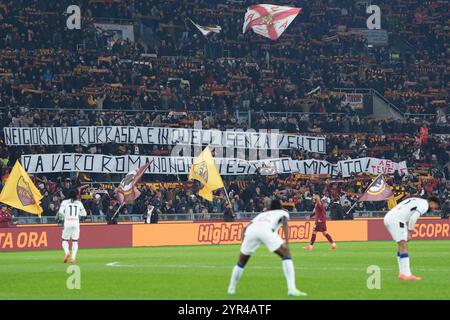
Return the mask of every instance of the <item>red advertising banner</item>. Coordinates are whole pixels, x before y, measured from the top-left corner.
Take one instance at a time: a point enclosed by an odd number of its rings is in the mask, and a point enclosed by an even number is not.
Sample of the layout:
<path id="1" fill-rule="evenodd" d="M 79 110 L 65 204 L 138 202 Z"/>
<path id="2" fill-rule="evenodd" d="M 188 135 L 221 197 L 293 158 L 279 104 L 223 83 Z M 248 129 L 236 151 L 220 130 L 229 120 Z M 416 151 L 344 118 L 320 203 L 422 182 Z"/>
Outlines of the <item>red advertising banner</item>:
<path id="1" fill-rule="evenodd" d="M 0 251 L 42 250 L 61 249 L 61 241 L 62 227 L 56 226 L 37 226 L 34 227 L 0 228 Z M 83 225 L 81 227 L 79 244 L 81 248 L 98 248 L 121 247 L 132 247 L 132 225 L 116 225 L 112 226 L 104 225 Z"/>
<path id="2" fill-rule="evenodd" d="M 427 220 L 423 219 L 419 219 L 414 228 L 412 236 L 412 240 L 450 240 L 450 220 L 432 219 Z M 381 240 L 392 240 L 391 236 L 385 228 L 383 220 L 368 220 L 368 241 Z"/>

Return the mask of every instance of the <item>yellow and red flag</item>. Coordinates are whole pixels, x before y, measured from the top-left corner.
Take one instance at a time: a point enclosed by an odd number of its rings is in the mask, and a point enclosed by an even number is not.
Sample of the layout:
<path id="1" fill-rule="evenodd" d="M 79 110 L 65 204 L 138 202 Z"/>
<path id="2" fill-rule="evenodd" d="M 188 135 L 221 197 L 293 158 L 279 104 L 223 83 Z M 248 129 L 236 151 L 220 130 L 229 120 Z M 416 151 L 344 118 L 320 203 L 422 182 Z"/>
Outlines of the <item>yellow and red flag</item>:
<path id="1" fill-rule="evenodd" d="M 394 197 L 394 195 L 391 188 L 387 184 L 382 175 L 379 175 L 370 185 L 368 189 L 361 196 L 358 200 L 359 202 L 366 201 L 384 201 Z"/>
<path id="2" fill-rule="evenodd" d="M 272 40 L 277 40 L 301 11 L 303 9 L 299 8 L 267 4 L 258 4 L 248 7 L 248 8 L 244 18 L 243 33 L 247 32 L 249 29 L 253 29 L 254 32 Z"/>
<path id="3" fill-rule="evenodd" d="M 18 160 L 11 171 L 3 189 L 0 195 L 0 202 L 1 202 L 23 211 L 41 216 L 43 210 L 40 204 L 40 202 L 43 197 L 37 187 L 36 187 L 27 173 Z"/>
<path id="4" fill-rule="evenodd" d="M 196 180 L 200 182 L 204 187 L 199 191 L 199 195 L 205 199 L 209 201 L 213 201 L 213 196 L 212 192 L 216 190 L 224 187 L 224 185 L 218 169 L 211 152 L 209 146 L 204 149 L 194 161 L 193 165 L 191 167 L 189 175 L 189 180 Z"/>

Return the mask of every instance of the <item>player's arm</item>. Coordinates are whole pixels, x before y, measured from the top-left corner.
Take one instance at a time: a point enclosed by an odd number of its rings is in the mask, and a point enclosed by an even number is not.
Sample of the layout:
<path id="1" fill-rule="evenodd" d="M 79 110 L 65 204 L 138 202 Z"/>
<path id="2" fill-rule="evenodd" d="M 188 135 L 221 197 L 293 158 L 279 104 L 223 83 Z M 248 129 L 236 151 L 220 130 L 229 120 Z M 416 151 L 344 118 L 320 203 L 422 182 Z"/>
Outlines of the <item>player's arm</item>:
<path id="1" fill-rule="evenodd" d="M 242 239 L 244 239 L 245 235 L 245 233 L 247 229 L 252 223 L 252 221 L 251 221 L 243 228 L 242 235 Z"/>
<path id="2" fill-rule="evenodd" d="M 58 211 L 58 214 L 62 214 L 63 216 L 66 206 L 66 202 L 62 201 L 60 205 L 60 207 Z"/>
<path id="3" fill-rule="evenodd" d="M 412 236 L 412 233 L 414 229 L 414 227 L 421 214 L 420 212 L 416 210 L 412 216 L 411 216 L 409 221 L 408 224 L 408 240 L 411 240 Z"/>
<path id="4" fill-rule="evenodd" d="M 81 202 L 80 200 L 80 207 L 79 211 L 80 210 L 79 214 L 80 220 L 84 220 L 86 218 L 87 214 L 86 210 L 85 210 L 84 206 Z"/>
<path id="5" fill-rule="evenodd" d="M 57 224 L 63 221 L 64 221 L 64 214 L 66 206 L 66 203 L 63 201 L 61 204 L 59 209 L 56 215 L 55 219 Z"/>
<path id="6" fill-rule="evenodd" d="M 285 236 L 285 242 L 288 243 L 289 235 L 288 219 L 285 217 L 282 218 L 282 223 Z"/>

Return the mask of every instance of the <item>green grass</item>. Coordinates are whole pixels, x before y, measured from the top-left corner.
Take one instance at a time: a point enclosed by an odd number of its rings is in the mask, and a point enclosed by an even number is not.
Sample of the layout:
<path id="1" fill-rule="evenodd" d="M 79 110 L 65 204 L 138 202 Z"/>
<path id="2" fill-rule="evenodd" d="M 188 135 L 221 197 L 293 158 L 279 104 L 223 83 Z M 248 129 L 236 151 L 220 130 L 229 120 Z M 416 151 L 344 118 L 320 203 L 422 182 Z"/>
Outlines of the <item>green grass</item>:
<path id="1" fill-rule="evenodd" d="M 235 264 L 239 249 L 237 245 L 101 249 L 80 249 L 77 265 L 81 268 L 81 290 L 67 290 L 66 281 L 69 276 L 66 272 L 67 265 L 62 263 L 63 251 L 5 252 L 0 253 L 0 299 L 231 299 L 226 294 L 231 269 Z M 301 249 L 304 244 L 291 244 L 298 288 L 308 293 L 307 299 L 450 299 L 450 241 L 418 241 L 410 243 L 410 251 L 412 271 L 424 279 L 418 282 L 398 281 L 395 242 L 339 242 L 337 251 L 330 251 L 326 243 L 318 243 L 312 253 Z M 232 299 L 288 299 L 286 285 L 279 258 L 262 246 L 250 261 L 238 286 L 237 293 Z M 381 267 L 381 290 L 367 290 L 367 268 L 370 264 Z M 114 267 L 106 265 L 117 261 Z"/>

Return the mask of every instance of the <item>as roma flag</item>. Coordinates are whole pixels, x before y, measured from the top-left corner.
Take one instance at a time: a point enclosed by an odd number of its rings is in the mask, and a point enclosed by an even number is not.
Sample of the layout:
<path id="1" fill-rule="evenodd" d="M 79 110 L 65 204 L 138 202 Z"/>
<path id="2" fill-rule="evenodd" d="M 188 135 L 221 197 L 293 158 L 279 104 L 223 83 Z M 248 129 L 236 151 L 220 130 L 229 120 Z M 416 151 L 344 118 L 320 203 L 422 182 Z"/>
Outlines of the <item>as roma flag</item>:
<path id="1" fill-rule="evenodd" d="M 221 176 L 211 152 L 211 151 L 208 145 L 199 155 L 194 161 L 189 173 L 189 180 L 196 180 L 200 182 L 204 187 L 199 191 L 199 195 L 205 199 L 209 201 L 213 201 L 213 196 L 212 192 L 216 190 L 224 187 L 224 185 Z"/>
<path id="2" fill-rule="evenodd" d="M 0 195 L 0 202 L 1 202 L 23 211 L 41 216 L 43 210 L 40 204 L 40 202 L 43 197 L 37 187 L 36 187 L 27 173 L 21 165 L 17 160 L 10 174 Z"/>
<path id="3" fill-rule="evenodd" d="M 277 40 L 299 13 L 303 9 L 269 4 L 259 4 L 248 7 L 247 11 L 244 18 L 243 33 L 251 29 L 256 33 L 273 40 Z"/>
<path id="4" fill-rule="evenodd" d="M 389 185 L 388 186 L 382 175 L 379 175 L 369 186 L 367 190 L 362 195 L 358 200 L 359 202 L 368 201 L 384 201 L 394 197 L 394 195 Z"/>
<path id="5" fill-rule="evenodd" d="M 129 172 L 123 179 L 118 187 L 115 191 L 115 196 L 121 205 L 132 202 L 140 196 L 141 192 L 138 190 L 137 185 L 140 180 L 142 176 L 149 167 L 150 163 L 147 164 Z"/>

